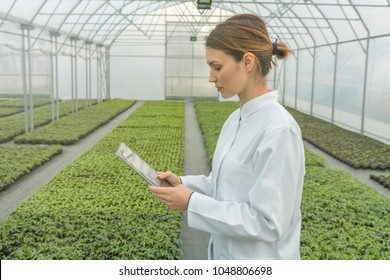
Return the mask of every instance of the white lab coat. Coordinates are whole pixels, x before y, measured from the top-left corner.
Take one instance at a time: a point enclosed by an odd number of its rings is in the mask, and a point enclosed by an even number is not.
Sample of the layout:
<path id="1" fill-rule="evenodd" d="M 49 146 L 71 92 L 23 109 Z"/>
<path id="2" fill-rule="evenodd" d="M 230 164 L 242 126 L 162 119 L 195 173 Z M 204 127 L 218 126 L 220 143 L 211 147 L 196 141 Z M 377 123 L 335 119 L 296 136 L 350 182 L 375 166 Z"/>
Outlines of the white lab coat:
<path id="1" fill-rule="evenodd" d="M 240 109 L 232 113 L 225 123 L 221 131 L 213 158 L 212 171 L 208 177 L 200 175 L 181 176 L 182 183 L 195 191 L 191 197 L 188 208 L 188 223 L 190 227 L 211 233 L 209 245 L 209 259 L 299 259 L 301 220 L 300 208 L 305 167 L 304 150 L 300 129 L 294 119 L 277 101 L 277 92 L 273 91 L 246 102 Z"/>

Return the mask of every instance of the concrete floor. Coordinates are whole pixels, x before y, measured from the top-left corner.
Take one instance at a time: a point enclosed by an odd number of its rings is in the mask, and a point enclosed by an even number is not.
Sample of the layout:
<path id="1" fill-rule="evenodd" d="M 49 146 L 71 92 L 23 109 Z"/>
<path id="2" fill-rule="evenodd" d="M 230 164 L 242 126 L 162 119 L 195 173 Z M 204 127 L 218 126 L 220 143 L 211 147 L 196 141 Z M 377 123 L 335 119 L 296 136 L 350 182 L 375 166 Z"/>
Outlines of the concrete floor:
<path id="1" fill-rule="evenodd" d="M 63 153 L 55 157 L 45 164 L 19 180 L 0 194 L 0 221 L 9 215 L 14 207 L 21 201 L 34 192 L 50 180 L 65 167 L 95 144 L 104 136 L 116 127 L 120 123 L 129 117 L 131 113 L 143 104 L 143 102 L 138 102 L 129 109 L 75 144 L 68 146 L 64 146 Z M 196 116 L 193 102 L 185 102 L 185 153 L 184 172 L 186 175 L 193 174 L 199 174 L 208 175 L 209 169 L 207 162 L 207 158 L 201 131 Z M 209 234 L 198 230 L 190 229 L 187 225 L 187 217 L 186 212 L 183 212 L 183 221 L 181 231 L 181 237 L 183 241 L 182 249 L 183 253 L 181 258 L 185 260 L 202 260 L 207 259 L 207 249 Z M 328 163 L 328 167 L 342 169 L 351 174 L 359 180 L 375 189 L 386 197 L 390 199 L 390 191 L 368 177 L 370 173 L 381 173 L 378 171 L 372 171 L 356 170 L 336 160 L 305 141 L 305 147 L 326 159 Z M 5 145 L 13 145 L 11 142 Z M 389 170 L 384 172 L 389 174 Z"/>
<path id="2" fill-rule="evenodd" d="M 207 161 L 207 157 L 201 130 L 197 120 L 193 102 L 185 102 L 185 144 L 184 167 L 184 171 L 185 175 L 209 175 L 209 169 Z M 208 258 L 207 251 L 208 242 L 210 235 L 207 233 L 197 230 L 188 228 L 187 215 L 186 211 L 182 213 L 183 217 L 181 232 L 181 238 L 183 242 L 182 249 L 183 253 L 181 258 L 184 260 L 205 260 Z"/>

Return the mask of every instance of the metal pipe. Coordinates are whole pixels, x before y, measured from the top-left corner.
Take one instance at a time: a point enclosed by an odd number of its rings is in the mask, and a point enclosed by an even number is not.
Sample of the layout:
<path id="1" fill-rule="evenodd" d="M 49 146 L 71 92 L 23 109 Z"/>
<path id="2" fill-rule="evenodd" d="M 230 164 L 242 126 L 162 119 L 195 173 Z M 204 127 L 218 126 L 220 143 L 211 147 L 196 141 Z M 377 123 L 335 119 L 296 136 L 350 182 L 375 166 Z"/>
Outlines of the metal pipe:
<path id="1" fill-rule="evenodd" d="M 367 40 L 366 53 L 365 65 L 364 70 L 365 74 L 364 75 L 363 94 L 362 110 L 361 117 L 361 134 L 365 133 L 364 132 L 365 117 L 366 109 L 367 90 L 368 68 L 369 50 L 370 44 L 370 40 Z"/>
<path id="2" fill-rule="evenodd" d="M 297 105 L 298 93 L 298 80 L 299 74 L 298 76 L 299 68 L 299 50 L 297 50 L 297 55 L 296 72 L 296 79 L 295 92 L 295 96 L 294 109 L 298 110 L 297 109 Z"/>
<path id="3" fill-rule="evenodd" d="M 89 92 L 88 85 L 89 87 L 88 78 L 89 78 L 88 73 L 88 45 L 86 45 L 85 52 L 86 57 L 85 60 L 85 71 L 86 87 L 86 94 L 85 92 L 86 98 L 85 105 L 87 108 L 88 104 L 88 90 Z"/>
<path id="4" fill-rule="evenodd" d="M 24 105 L 25 125 L 25 133 L 28 133 L 29 129 L 28 120 L 28 115 L 27 96 L 27 81 L 26 77 L 27 73 L 26 68 L 26 57 L 25 53 L 26 49 L 25 42 L 25 31 L 22 27 L 22 73 L 23 83 L 24 101 Z"/>
<path id="5" fill-rule="evenodd" d="M 70 57 L 71 61 L 71 91 L 72 109 L 72 113 L 76 112 L 75 111 L 74 100 L 74 56 L 73 49 L 74 51 L 73 44 L 73 40 L 71 40 L 71 53 Z"/>
<path id="6" fill-rule="evenodd" d="M 107 47 L 107 99 L 110 99 L 111 98 L 110 85 L 110 47 Z"/>
<path id="7" fill-rule="evenodd" d="M 32 86 L 31 60 L 30 41 L 30 28 L 28 28 L 27 31 L 27 58 L 28 78 L 28 93 L 30 97 L 30 131 L 33 131 L 34 129 L 34 120 L 33 105 Z"/>
<path id="8" fill-rule="evenodd" d="M 75 83 L 75 106 L 75 111 L 78 112 L 78 78 L 77 71 L 78 67 L 77 54 L 77 44 L 78 38 L 73 37 L 73 38 L 70 39 L 74 41 L 74 60 L 75 70 L 74 74 L 75 78 L 74 77 Z"/>
<path id="9" fill-rule="evenodd" d="M 312 78 L 311 95 L 311 102 L 310 111 L 310 115 L 313 115 L 313 110 L 314 96 L 314 92 L 315 70 L 316 53 L 317 49 L 315 46 L 314 48 L 313 62 L 312 69 Z"/>
<path id="10" fill-rule="evenodd" d="M 58 49 L 57 42 L 57 37 L 56 35 L 54 39 L 55 51 L 55 81 L 56 105 L 56 119 L 59 120 L 59 97 L 58 90 L 59 92 L 58 85 L 58 58 L 57 47 Z"/>
<path id="11" fill-rule="evenodd" d="M 53 60 L 54 53 L 53 49 L 54 49 L 53 37 L 51 37 L 51 43 L 50 62 L 50 67 L 51 77 L 50 92 L 52 112 L 52 122 L 55 122 L 55 117 L 54 92 L 54 58 Z"/>
<path id="12" fill-rule="evenodd" d="M 91 62 L 92 62 L 91 45 L 93 43 L 90 43 L 88 47 L 89 54 L 88 58 L 89 70 L 89 91 L 88 106 L 91 106 L 92 104 L 92 100 L 91 102 L 92 96 L 92 67 Z"/>
<path id="13" fill-rule="evenodd" d="M 338 50 L 338 44 L 336 44 L 335 57 L 334 71 L 333 86 L 332 103 L 331 124 L 332 123 L 334 123 L 335 107 L 335 99 L 336 93 L 335 95 L 336 89 L 337 76 L 337 72 Z"/>

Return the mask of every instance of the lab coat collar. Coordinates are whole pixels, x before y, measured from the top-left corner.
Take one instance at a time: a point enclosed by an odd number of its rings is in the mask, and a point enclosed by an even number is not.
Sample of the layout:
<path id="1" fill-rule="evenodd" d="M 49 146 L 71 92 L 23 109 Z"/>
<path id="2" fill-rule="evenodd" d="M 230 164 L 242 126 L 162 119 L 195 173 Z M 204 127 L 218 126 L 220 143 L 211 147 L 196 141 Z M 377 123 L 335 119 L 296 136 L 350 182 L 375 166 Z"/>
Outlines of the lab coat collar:
<path id="1" fill-rule="evenodd" d="M 244 104 L 240 106 L 240 121 L 245 121 L 250 115 L 258 110 L 262 107 L 271 102 L 277 102 L 278 97 L 278 93 L 277 90 L 274 90 L 269 92 L 250 100 Z"/>

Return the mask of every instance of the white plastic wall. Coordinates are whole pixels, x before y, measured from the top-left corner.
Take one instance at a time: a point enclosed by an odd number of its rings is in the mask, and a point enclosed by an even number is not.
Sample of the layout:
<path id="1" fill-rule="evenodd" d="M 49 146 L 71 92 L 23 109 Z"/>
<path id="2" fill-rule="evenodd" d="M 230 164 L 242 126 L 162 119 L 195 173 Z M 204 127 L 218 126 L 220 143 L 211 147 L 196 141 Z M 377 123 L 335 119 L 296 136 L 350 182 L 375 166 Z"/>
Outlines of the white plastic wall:
<path id="1" fill-rule="evenodd" d="M 164 59 L 165 48 L 163 44 L 153 45 L 146 45 L 123 46 L 123 47 L 114 45 L 111 49 L 110 54 L 110 72 L 111 98 L 119 98 L 143 100 L 165 100 L 165 57 Z"/>

